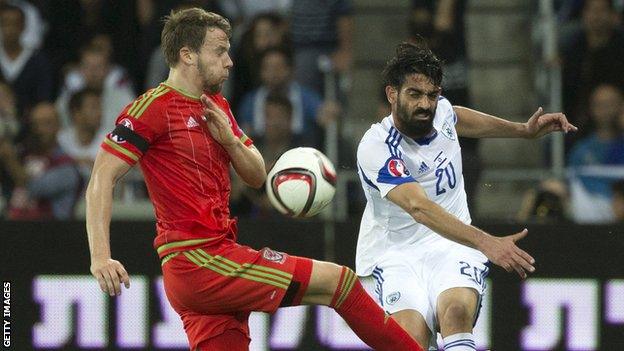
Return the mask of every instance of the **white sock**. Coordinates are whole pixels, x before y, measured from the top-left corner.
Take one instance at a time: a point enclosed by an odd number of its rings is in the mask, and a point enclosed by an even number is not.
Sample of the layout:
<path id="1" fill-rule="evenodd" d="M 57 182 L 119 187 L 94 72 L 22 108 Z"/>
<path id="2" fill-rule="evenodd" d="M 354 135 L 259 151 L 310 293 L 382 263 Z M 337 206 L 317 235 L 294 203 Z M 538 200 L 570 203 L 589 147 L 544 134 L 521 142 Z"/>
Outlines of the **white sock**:
<path id="1" fill-rule="evenodd" d="M 474 339 L 473 333 L 457 333 L 443 338 L 444 346 L 444 351 L 476 351 L 476 345 Z"/>

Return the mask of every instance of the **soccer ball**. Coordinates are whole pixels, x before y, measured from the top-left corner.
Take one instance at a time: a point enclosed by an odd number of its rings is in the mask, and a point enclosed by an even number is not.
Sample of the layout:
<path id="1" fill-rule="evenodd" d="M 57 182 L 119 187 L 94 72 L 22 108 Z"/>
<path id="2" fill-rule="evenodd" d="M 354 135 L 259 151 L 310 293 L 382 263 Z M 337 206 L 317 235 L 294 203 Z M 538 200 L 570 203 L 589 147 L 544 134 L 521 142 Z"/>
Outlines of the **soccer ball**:
<path id="1" fill-rule="evenodd" d="M 287 151 L 280 156 L 268 174 L 266 184 L 266 192 L 271 203 L 280 213 L 293 217 L 309 217 L 314 216 L 330 203 L 335 193 L 336 171 L 331 161 L 322 153 L 314 148 L 306 147 L 299 147 Z"/>

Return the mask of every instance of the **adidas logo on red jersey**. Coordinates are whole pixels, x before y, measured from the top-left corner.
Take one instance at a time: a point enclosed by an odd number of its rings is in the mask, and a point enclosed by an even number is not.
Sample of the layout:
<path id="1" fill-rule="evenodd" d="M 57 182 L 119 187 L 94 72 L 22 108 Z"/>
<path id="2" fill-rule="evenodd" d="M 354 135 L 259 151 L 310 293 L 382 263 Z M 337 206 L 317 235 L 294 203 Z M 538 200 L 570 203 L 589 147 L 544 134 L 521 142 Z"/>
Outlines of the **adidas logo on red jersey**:
<path id="1" fill-rule="evenodd" d="M 199 123 L 195 120 L 193 116 L 190 116 L 186 124 L 188 128 L 190 128 L 199 127 Z"/>

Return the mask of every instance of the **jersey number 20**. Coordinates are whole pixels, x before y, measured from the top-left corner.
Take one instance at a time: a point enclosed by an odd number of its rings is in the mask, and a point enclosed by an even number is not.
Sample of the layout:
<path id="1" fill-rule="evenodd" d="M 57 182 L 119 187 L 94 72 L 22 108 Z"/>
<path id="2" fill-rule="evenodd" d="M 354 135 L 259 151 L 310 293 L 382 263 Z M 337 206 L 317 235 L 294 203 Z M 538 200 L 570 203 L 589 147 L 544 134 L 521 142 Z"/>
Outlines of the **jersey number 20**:
<path id="1" fill-rule="evenodd" d="M 436 189 L 436 195 L 440 195 L 446 192 L 446 189 L 442 186 L 442 182 L 445 175 L 446 175 L 447 182 L 449 189 L 454 189 L 456 185 L 456 176 L 455 172 L 454 167 L 450 161 L 448 166 L 444 168 L 440 168 L 436 169 L 435 174 L 437 178 Z"/>

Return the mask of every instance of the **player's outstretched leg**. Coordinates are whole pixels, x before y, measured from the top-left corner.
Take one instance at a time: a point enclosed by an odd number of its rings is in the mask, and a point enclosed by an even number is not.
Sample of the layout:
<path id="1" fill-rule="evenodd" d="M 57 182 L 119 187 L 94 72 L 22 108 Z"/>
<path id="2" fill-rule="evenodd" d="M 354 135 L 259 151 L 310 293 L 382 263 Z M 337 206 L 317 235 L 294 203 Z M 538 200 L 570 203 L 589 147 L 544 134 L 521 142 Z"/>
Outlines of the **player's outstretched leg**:
<path id="1" fill-rule="evenodd" d="M 473 351 L 477 349 L 472 331 L 479 300 L 477 291 L 471 288 L 453 288 L 445 291 L 438 297 L 437 312 L 444 344 L 445 350 L 454 351 Z"/>
<path id="2" fill-rule="evenodd" d="M 309 284 L 302 300 L 302 304 L 318 304 L 330 306 L 344 319 L 355 333 L 368 345 L 377 351 L 388 351 L 423 350 L 415 340 L 392 318 L 385 313 L 366 292 L 355 273 L 347 267 L 341 266 L 327 262 L 313 261 L 312 273 Z"/>

